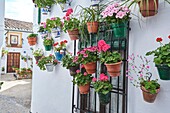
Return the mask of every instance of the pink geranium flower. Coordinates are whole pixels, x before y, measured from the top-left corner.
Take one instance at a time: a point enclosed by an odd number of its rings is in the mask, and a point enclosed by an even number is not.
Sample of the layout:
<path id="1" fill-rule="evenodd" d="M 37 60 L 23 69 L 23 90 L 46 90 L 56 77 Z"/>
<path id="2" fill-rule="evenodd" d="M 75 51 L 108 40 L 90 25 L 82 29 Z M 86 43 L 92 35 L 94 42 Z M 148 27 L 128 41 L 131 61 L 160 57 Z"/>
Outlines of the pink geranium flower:
<path id="1" fill-rule="evenodd" d="M 100 73 L 100 81 L 108 81 L 108 76 L 106 76 L 106 75 L 102 73 L 101 75 Z"/>
<path id="2" fill-rule="evenodd" d="M 87 72 L 84 72 L 84 76 L 87 76 L 88 75 Z"/>
<path id="3" fill-rule="evenodd" d="M 96 82 L 97 80 L 97 78 L 93 78 L 92 81 L 92 82 Z"/>
<path id="4" fill-rule="evenodd" d="M 79 72 L 80 74 L 80 70 L 76 70 L 77 75 Z"/>

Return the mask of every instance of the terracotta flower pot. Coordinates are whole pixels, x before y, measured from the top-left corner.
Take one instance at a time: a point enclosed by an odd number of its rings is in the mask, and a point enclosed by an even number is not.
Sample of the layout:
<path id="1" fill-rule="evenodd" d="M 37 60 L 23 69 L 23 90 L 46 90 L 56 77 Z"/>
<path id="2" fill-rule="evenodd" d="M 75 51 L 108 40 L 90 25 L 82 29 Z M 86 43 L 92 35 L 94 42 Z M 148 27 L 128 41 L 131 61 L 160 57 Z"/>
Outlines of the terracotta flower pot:
<path id="1" fill-rule="evenodd" d="M 89 33 L 97 33 L 98 32 L 98 28 L 99 24 L 98 22 L 87 22 L 87 28 Z"/>
<path id="2" fill-rule="evenodd" d="M 91 63 L 84 64 L 84 66 L 88 74 L 92 74 L 96 72 L 96 62 L 89 62 Z"/>
<path id="3" fill-rule="evenodd" d="M 28 42 L 30 46 L 32 46 L 36 44 L 37 40 L 37 38 L 35 37 L 28 37 Z"/>
<path id="4" fill-rule="evenodd" d="M 70 74 L 71 76 L 75 76 L 77 74 L 76 71 L 77 70 L 79 69 L 79 64 L 78 66 L 74 66 L 69 68 Z"/>
<path id="5" fill-rule="evenodd" d="M 69 34 L 71 40 L 77 40 L 79 35 L 79 30 L 78 29 L 74 29 L 72 30 L 68 30 L 68 34 Z"/>
<path id="6" fill-rule="evenodd" d="M 87 84 L 83 86 L 79 86 L 79 90 L 80 94 L 87 94 L 89 92 L 90 88 L 90 83 Z"/>
<path id="7" fill-rule="evenodd" d="M 144 16 L 145 17 L 152 16 L 156 15 L 158 12 L 158 3 L 159 5 L 158 0 L 143 0 L 137 4 L 139 4 L 140 11 L 143 17 Z"/>
<path id="8" fill-rule="evenodd" d="M 144 101 L 145 101 L 149 103 L 153 103 L 155 101 L 156 97 L 160 90 L 160 89 L 161 88 L 157 89 L 156 94 L 152 94 L 148 92 L 150 91 L 146 90 L 142 85 L 141 89 L 143 93 L 143 97 Z"/>
<path id="9" fill-rule="evenodd" d="M 111 77 L 115 77 L 119 76 L 121 71 L 121 67 L 122 61 L 121 62 L 110 64 L 106 64 L 105 62 L 106 68 L 107 66 L 107 71 L 110 75 Z"/>

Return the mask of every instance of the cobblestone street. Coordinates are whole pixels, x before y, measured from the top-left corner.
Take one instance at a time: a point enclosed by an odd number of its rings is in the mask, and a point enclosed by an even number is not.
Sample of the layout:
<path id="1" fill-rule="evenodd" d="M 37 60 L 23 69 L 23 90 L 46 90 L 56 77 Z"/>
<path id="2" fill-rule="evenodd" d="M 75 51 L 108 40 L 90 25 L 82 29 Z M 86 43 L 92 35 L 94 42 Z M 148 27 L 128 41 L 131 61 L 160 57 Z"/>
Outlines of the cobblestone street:
<path id="1" fill-rule="evenodd" d="M 29 113 L 31 104 L 31 81 L 30 79 L 18 80 L 14 80 L 16 79 L 12 76 L 14 75 L 1 75 L 1 77 L 0 81 L 2 81 L 5 83 L 2 85 L 2 89 L 0 91 L 0 113 Z"/>

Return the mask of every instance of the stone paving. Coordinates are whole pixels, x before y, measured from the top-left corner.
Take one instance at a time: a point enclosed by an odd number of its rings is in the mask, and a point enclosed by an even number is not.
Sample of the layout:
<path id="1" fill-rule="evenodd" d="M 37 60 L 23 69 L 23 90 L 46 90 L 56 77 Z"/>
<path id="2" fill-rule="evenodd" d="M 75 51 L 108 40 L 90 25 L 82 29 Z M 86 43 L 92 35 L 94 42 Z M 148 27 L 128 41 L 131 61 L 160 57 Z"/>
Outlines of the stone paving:
<path id="1" fill-rule="evenodd" d="M 31 81 L 30 79 L 20 80 L 14 80 L 16 79 L 12 76 L 14 75 L 2 75 L 0 81 L 4 81 L 4 85 L 3 83 L 2 90 L 2 92 L 0 89 L 0 113 L 29 113 L 31 104 Z M 5 90 L 3 90 L 4 89 L 3 87 L 4 87 L 8 86 L 5 84 L 9 84 L 10 82 L 11 87 Z"/>

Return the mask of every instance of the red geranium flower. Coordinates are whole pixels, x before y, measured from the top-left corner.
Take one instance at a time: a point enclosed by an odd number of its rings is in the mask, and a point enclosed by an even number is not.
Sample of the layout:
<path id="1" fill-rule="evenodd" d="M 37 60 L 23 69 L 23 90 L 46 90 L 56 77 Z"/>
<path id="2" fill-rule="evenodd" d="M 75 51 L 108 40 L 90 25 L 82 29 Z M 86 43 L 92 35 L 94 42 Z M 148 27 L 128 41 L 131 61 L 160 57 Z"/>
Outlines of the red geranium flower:
<path id="1" fill-rule="evenodd" d="M 61 46 L 63 43 L 63 41 L 61 41 L 60 44 Z"/>
<path id="2" fill-rule="evenodd" d="M 68 14 L 71 14 L 73 11 L 72 7 L 71 9 L 70 7 L 67 11 Z"/>
<path id="3" fill-rule="evenodd" d="M 158 42 L 161 42 L 163 39 L 159 37 L 155 40 Z"/>
<path id="4" fill-rule="evenodd" d="M 170 35 L 168 37 L 170 40 Z"/>
<path id="5" fill-rule="evenodd" d="M 53 44 L 53 46 L 57 46 L 58 44 L 58 42 L 57 42 Z"/>
<path id="6" fill-rule="evenodd" d="M 67 40 L 64 40 L 64 43 L 67 43 Z"/>

